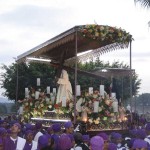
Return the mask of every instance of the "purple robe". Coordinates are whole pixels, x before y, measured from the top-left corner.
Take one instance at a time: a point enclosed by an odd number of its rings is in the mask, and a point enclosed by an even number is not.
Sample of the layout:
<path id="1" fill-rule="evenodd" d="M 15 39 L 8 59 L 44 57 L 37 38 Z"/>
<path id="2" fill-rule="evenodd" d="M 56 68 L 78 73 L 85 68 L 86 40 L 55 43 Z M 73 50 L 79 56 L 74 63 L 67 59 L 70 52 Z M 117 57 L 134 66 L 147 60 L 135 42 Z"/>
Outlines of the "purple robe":
<path id="1" fill-rule="evenodd" d="M 30 145 L 26 140 L 26 143 L 23 150 L 31 150 L 32 146 L 32 142 Z"/>
<path id="2" fill-rule="evenodd" d="M 38 146 L 35 144 L 37 142 L 33 141 L 31 142 L 33 143 L 29 143 L 26 141 L 25 145 L 23 150 L 39 150 Z"/>
<path id="3" fill-rule="evenodd" d="M 54 141 L 55 147 L 54 145 L 54 150 L 59 150 L 58 145 L 60 137 L 59 135 L 55 134 L 54 133 L 51 137 Z"/>
<path id="4" fill-rule="evenodd" d="M 5 139 L 4 146 L 4 150 L 16 150 L 17 144 L 17 139 L 14 143 L 14 141 L 9 138 L 11 137 L 9 137 Z"/>

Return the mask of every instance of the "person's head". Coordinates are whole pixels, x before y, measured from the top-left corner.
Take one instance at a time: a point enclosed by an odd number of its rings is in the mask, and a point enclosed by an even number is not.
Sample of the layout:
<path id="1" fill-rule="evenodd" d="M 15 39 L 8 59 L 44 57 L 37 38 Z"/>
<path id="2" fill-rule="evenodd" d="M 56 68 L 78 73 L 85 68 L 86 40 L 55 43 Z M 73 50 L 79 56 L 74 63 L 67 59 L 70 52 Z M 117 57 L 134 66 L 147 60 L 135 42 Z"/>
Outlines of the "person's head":
<path id="1" fill-rule="evenodd" d="M 47 132 L 50 136 L 51 135 L 53 134 L 53 130 L 52 126 L 51 126 L 47 128 Z"/>
<path id="2" fill-rule="evenodd" d="M 122 135 L 119 133 L 115 133 L 113 136 L 115 144 L 123 143 L 122 142 Z"/>
<path id="3" fill-rule="evenodd" d="M 74 129 L 74 127 L 71 121 L 69 121 L 64 124 L 64 125 L 66 132 L 67 133 L 71 133 L 69 134 L 73 133 Z"/>
<path id="4" fill-rule="evenodd" d="M 58 145 L 59 149 L 60 150 L 70 150 L 72 146 L 72 144 L 71 139 L 67 136 L 69 135 L 64 134 L 63 133 L 60 137 Z"/>
<path id="5" fill-rule="evenodd" d="M 1 127 L 6 128 L 7 128 L 8 124 L 6 120 L 3 120 L 1 123 Z"/>
<path id="6" fill-rule="evenodd" d="M 49 142 L 49 138 L 45 135 L 43 135 L 39 137 L 38 142 L 39 148 L 41 149 L 47 146 L 48 146 Z"/>
<path id="7" fill-rule="evenodd" d="M 137 132 L 136 137 L 140 139 L 144 139 L 146 137 L 146 133 L 145 129 L 137 129 Z"/>
<path id="8" fill-rule="evenodd" d="M 7 135 L 7 130 L 5 128 L 1 127 L 0 128 L 0 137 L 4 137 L 3 138 L 7 136 L 8 134 Z"/>
<path id="9" fill-rule="evenodd" d="M 145 128 L 147 135 L 150 135 L 150 123 L 147 123 Z"/>
<path id="10" fill-rule="evenodd" d="M 143 150 L 147 150 L 148 146 L 147 142 L 141 139 L 137 139 L 135 140 L 134 140 L 132 148 L 134 150 L 140 150 L 138 149 Z"/>
<path id="11" fill-rule="evenodd" d="M 76 144 L 80 144 L 79 143 L 83 142 L 82 134 L 78 132 L 77 131 L 74 135 L 74 139 Z"/>
<path id="12" fill-rule="evenodd" d="M 137 134 L 137 129 L 131 129 L 133 130 L 129 130 L 129 133 L 132 138 L 135 138 Z"/>
<path id="13" fill-rule="evenodd" d="M 28 123 L 24 125 L 26 131 L 29 130 L 33 130 L 33 128 L 34 128 L 32 124 Z"/>
<path id="14" fill-rule="evenodd" d="M 103 138 L 104 142 L 104 150 L 108 148 L 108 144 L 109 138 L 107 134 L 103 132 L 101 132 L 98 134 L 96 135 L 99 136 Z"/>
<path id="15" fill-rule="evenodd" d="M 90 136 L 88 135 L 83 135 L 82 137 L 84 144 L 85 142 L 88 146 L 90 141 Z"/>
<path id="16" fill-rule="evenodd" d="M 61 124 L 60 123 L 56 123 L 52 125 L 53 132 L 56 133 L 60 132 L 61 130 Z"/>
<path id="17" fill-rule="evenodd" d="M 34 138 L 34 134 L 33 131 L 29 130 L 28 129 L 25 133 L 25 138 L 27 141 L 27 142 L 31 143 Z"/>
<path id="18" fill-rule="evenodd" d="M 36 121 L 35 128 L 37 130 L 41 130 L 42 128 L 42 121 L 38 121 L 37 123 Z"/>
<path id="19" fill-rule="evenodd" d="M 10 130 L 11 128 L 11 133 L 14 134 L 18 134 L 21 130 L 21 125 L 19 123 L 15 123 L 11 126 Z"/>
<path id="20" fill-rule="evenodd" d="M 103 150 L 104 144 L 104 140 L 99 136 L 95 136 L 90 139 L 90 144 L 91 150 Z"/>

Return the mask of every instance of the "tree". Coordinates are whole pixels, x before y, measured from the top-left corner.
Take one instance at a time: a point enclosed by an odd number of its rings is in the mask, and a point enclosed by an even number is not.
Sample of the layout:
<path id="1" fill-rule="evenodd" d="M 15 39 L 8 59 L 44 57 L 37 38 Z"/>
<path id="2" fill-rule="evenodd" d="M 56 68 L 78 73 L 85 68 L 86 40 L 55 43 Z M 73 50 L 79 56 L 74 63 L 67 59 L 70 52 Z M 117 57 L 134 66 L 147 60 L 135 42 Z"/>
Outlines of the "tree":
<path id="1" fill-rule="evenodd" d="M 2 87 L 6 89 L 6 90 L 3 94 L 9 98 L 9 99 L 14 100 L 16 97 L 16 88 L 17 70 L 18 68 L 18 100 L 24 98 L 25 96 L 25 89 L 26 87 L 31 88 L 29 87 L 40 88 L 44 91 L 45 90 L 47 86 L 56 87 L 56 82 L 55 78 L 56 74 L 56 68 L 53 67 L 49 65 L 41 63 L 31 63 L 28 65 L 24 63 L 19 64 L 13 63 L 13 64 L 9 66 L 3 65 L 2 67 L 5 71 L 6 72 L 1 74 L 3 79 L 2 83 Z M 109 78 L 102 78 L 104 77 L 95 78 L 85 75 L 78 74 L 78 78 L 77 80 L 79 85 L 81 85 L 81 91 L 88 90 L 89 87 L 93 87 L 95 90 L 99 90 L 99 86 L 100 84 L 104 84 L 105 86 L 105 90 L 108 94 L 110 91 L 111 77 Z M 129 68 L 129 66 L 122 64 L 124 63 L 114 62 L 111 66 L 109 62 L 105 63 L 104 63 L 97 58 L 96 61 L 91 60 L 90 62 L 82 63 L 78 63 L 78 69 L 90 72 L 94 72 L 97 68 Z M 120 97 L 125 100 L 130 97 L 130 85 L 129 87 L 130 80 L 129 76 L 124 76 L 126 77 L 114 77 L 114 83 L 116 84 L 115 88 L 116 88 L 114 92 L 118 93 L 117 97 Z M 137 92 L 140 87 L 141 81 L 135 73 L 132 78 L 132 87 L 133 95 L 136 95 Z M 74 73 L 71 73 L 68 71 L 70 81 L 72 85 L 74 92 Z M 37 77 L 41 79 L 41 86 L 39 87 L 36 86 L 36 81 Z"/>
<path id="2" fill-rule="evenodd" d="M 146 8 L 150 8 L 150 0 L 134 0 L 135 3 L 140 3 L 142 7 Z"/>
<path id="3" fill-rule="evenodd" d="M 41 63 L 30 63 L 28 66 L 26 63 L 16 64 L 18 63 L 13 63 L 13 64 L 9 66 L 3 65 L 2 68 L 5 72 L 1 74 L 2 78 L 2 89 L 3 87 L 6 91 L 2 94 L 7 97 L 9 98 L 7 99 L 14 100 L 15 100 L 16 96 L 17 84 L 16 83 L 17 77 L 18 79 L 18 99 L 23 99 L 25 96 L 25 88 L 28 87 L 28 88 L 33 87 L 36 89 L 37 88 L 41 88 L 41 90 L 45 90 L 47 85 L 48 86 L 51 85 L 51 87 L 55 86 L 54 80 L 55 76 L 55 68 L 54 68 L 49 65 Z M 40 78 L 41 80 L 41 86 L 39 87 L 36 86 L 36 82 L 37 78 Z M 18 72 L 18 77 L 17 74 L 17 70 Z"/>
<path id="4" fill-rule="evenodd" d="M 88 77 L 85 75 L 78 75 L 78 84 L 81 85 L 81 91 L 88 90 L 88 87 L 92 87 L 95 89 L 99 90 L 99 86 L 100 84 L 104 84 L 105 86 L 105 90 L 109 95 L 110 91 L 110 85 L 112 81 L 111 77 L 107 78 L 101 78 L 100 76 L 98 80 L 98 78 Z M 112 68 L 118 68 L 129 69 L 129 66 L 125 64 L 121 63 L 117 61 L 112 63 L 112 65 L 108 62 L 104 63 L 97 58 L 96 61 L 91 60 L 90 62 L 82 63 L 78 63 L 78 69 L 84 70 L 85 71 L 94 72 L 99 69 Z M 115 92 L 118 100 L 119 99 L 121 98 L 124 101 L 128 99 L 126 98 L 130 98 L 130 77 L 128 76 L 123 76 L 125 77 L 119 76 L 121 77 L 113 77 L 113 92 Z M 133 96 L 137 95 L 138 91 L 140 88 L 141 81 L 142 80 L 138 79 L 138 75 L 135 72 L 132 76 L 132 92 Z M 73 86 L 74 88 L 74 78 L 72 74 L 70 78 Z M 75 66 L 70 66 L 73 67 Z"/>

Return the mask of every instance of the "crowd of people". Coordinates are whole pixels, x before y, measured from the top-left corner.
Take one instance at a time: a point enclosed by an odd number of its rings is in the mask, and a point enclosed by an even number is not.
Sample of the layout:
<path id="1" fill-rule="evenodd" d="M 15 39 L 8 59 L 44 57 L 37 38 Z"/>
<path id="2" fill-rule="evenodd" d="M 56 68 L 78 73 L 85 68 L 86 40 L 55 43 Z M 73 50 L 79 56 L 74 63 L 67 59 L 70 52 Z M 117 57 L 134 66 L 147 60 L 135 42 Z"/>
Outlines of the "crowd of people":
<path id="1" fill-rule="evenodd" d="M 143 124 L 143 126 L 140 126 L 130 130 L 126 136 L 116 131 L 112 131 L 109 134 L 102 131 L 101 132 L 97 132 L 94 136 L 92 136 L 87 133 L 84 134 L 79 131 L 77 131 L 74 127 L 73 123 L 70 121 L 64 123 L 63 129 L 60 123 L 55 123 L 48 127 L 44 127 L 41 121 L 37 121 L 34 125 L 29 123 L 23 123 L 18 120 L 15 116 L 11 117 L 10 116 L 3 119 L 0 119 L 0 150 L 149 150 L 150 148 L 150 123 Z"/>

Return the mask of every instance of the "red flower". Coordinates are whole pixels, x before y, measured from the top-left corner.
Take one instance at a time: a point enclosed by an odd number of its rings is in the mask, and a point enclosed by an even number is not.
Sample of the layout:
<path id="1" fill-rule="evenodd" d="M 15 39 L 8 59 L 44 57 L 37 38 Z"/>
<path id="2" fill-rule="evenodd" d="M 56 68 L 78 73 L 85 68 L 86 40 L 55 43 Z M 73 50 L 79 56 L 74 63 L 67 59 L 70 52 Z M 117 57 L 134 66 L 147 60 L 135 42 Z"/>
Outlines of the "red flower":
<path id="1" fill-rule="evenodd" d="M 59 104 L 55 104 L 54 107 L 56 109 L 58 109 L 60 107 Z"/>

